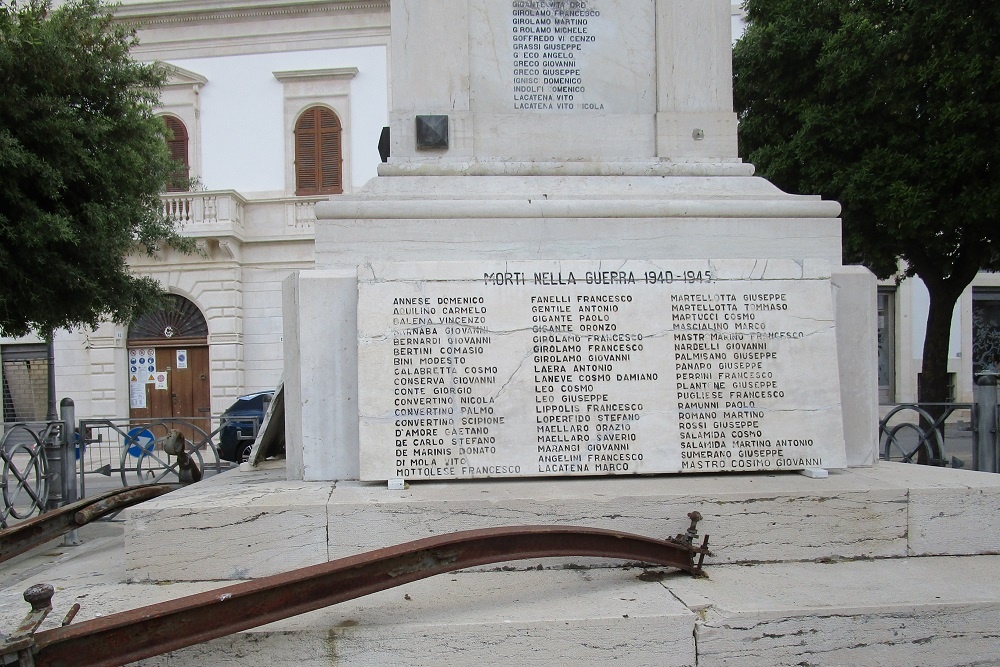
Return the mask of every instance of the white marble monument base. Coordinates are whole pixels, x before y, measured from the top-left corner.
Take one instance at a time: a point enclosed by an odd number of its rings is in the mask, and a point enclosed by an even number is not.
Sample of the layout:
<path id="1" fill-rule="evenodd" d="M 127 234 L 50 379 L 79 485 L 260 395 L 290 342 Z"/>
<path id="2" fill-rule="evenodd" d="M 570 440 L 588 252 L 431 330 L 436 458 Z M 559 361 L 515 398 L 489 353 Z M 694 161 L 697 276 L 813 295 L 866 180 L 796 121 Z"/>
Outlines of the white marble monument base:
<path id="1" fill-rule="evenodd" d="M 696 502 L 717 555 L 706 561 L 707 579 L 695 579 L 675 571 L 635 567 L 577 568 L 575 558 L 556 563 L 522 562 L 513 570 L 451 572 L 138 663 L 147 667 L 262 664 L 301 667 L 402 665 L 465 667 L 497 664 L 690 667 L 801 666 L 969 667 L 1000 664 L 997 633 L 1000 604 L 1000 475 L 881 463 L 872 469 L 837 472 L 820 481 L 797 475 L 694 477 L 664 476 L 597 488 L 593 479 L 555 485 L 535 480 L 483 484 L 417 485 L 395 494 L 380 486 L 289 483 L 279 470 L 226 474 L 127 510 L 126 538 L 106 534 L 113 524 L 87 526 L 80 547 L 46 546 L 4 565 L 0 594 L 0 629 L 15 628 L 26 610 L 22 592 L 42 580 L 57 586 L 56 609 L 42 629 L 55 627 L 72 601 L 83 604 L 77 622 L 228 585 L 211 579 L 256 576 L 326 559 L 390 542 L 452 529 L 532 520 L 626 527 L 645 524 L 651 534 L 671 534 L 686 522 L 678 513 Z M 452 490 L 476 491 L 480 500 L 456 507 Z M 103 525 L 104 537 L 86 533 Z"/>
<path id="2" fill-rule="evenodd" d="M 384 484 L 286 481 L 283 468 L 228 473 L 130 509 L 126 533 L 126 575 L 136 581 L 228 580 L 258 578 L 428 536 L 468 529 L 531 524 L 573 525 L 614 529 L 650 536 L 670 537 L 687 529 L 687 513 L 696 509 L 705 517 L 698 529 L 710 537 L 709 569 L 720 564 L 757 563 L 1000 553 L 1000 475 L 901 464 L 881 463 L 873 468 L 832 471 L 827 479 L 812 479 L 792 472 L 761 475 L 734 474 L 692 477 L 674 475 L 634 478 L 415 483 L 402 491 L 389 491 Z M 552 567 L 596 564 L 592 559 L 559 559 Z M 517 568 L 535 567 L 536 563 L 516 563 Z"/>

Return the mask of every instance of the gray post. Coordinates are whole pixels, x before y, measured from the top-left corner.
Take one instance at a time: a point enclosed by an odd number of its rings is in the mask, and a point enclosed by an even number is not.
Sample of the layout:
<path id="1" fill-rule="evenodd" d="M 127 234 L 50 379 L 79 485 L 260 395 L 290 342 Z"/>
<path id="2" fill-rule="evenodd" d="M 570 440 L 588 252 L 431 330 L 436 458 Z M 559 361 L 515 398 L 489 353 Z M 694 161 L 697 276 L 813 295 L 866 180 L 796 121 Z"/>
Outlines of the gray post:
<path id="1" fill-rule="evenodd" d="M 62 472 L 64 481 L 63 486 L 63 497 L 66 504 L 74 502 L 78 499 L 76 480 L 76 472 L 75 451 L 77 446 L 76 435 L 75 404 L 71 398 L 64 398 L 60 403 L 60 417 L 63 424 L 63 439 L 62 444 L 64 451 Z"/>
<path id="2" fill-rule="evenodd" d="M 78 500 L 78 496 L 75 473 L 76 473 L 75 451 L 77 444 L 76 435 L 75 405 L 73 399 L 66 397 L 60 403 L 60 417 L 63 424 L 61 431 L 62 435 L 60 444 L 62 453 L 61 460 L 61 470 L 63 504 L 69 504 Z M 63 544 L 67 546 L 74 546 L 80 544 L 76 530 L 72 530 L 64 536 Z"/>
<path id="3" fill-rule="evenodd" d="M 63 505 L 65 483 L 63 471 L 63 460 L 65 453 L 65 449 L 62 444 L 63 437 L 54 428 L 55 422 L 49 421 L 43 435 L 45 439 L 42 445 L 49 473 L 48 494 L 45 506 L 46 511 L 57 509 Z"/>
<path id="4" fill-rule="evenodd" d="M 977 417 L 976 446 L 973 452 L 973 466 L 975 470 L 995 473 L 1000 472 L 997 443 L 997 404 L 998 398 L 997 373 L 987 372 L 978 375 L 975 390 L 975 397 Z"/>

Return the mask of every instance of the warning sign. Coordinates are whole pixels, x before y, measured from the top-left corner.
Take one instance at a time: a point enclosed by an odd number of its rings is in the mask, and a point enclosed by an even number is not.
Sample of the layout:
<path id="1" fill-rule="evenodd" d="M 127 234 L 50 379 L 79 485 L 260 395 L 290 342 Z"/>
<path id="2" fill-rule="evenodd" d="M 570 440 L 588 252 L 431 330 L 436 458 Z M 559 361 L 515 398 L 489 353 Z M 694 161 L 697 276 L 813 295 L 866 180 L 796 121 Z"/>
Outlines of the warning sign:
<path id="1" fill-rule="evenodd" d="M 137 376 L 147 376 L 146 383 L 152 383 L 156 379 L 151 376 L 156 371 L 155 364 L 155 348 L 131 348 L 129 351 L 129 368 L 130 374 Z"/>

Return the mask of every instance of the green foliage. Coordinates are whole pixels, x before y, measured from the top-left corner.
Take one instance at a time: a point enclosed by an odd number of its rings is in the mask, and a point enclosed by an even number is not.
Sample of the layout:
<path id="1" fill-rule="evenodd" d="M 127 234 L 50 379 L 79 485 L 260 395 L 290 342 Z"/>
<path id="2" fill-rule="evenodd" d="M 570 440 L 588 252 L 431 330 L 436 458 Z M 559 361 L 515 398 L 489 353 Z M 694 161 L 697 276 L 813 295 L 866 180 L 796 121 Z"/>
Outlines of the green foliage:
<path id="1" fill-rule="evenodd" d="M 893 276 L 901 265 L 907 275 L 918 275 L 928 286 L 932 301 L 924 368 L 926 374 L 929 354 L 942 369 L 947 357 L 947 327 L 955 301 L 979 271 L 1000 269 L 1000 231 L 995 212 L 1000 209 L 1000 181 L 997 162 L 1000 143 L 1000 3 L 983 1 L 945 2 L 938 0 L 747 0 L 748 29 L 734 49 L 734 95 L 740 122 L 740 153 L 778 186 L 791 192 L 817 194 L 842 202 L 845 262 L 862 262 L 881 277 Z"/>
<path id="2" fill-rule="evenodd" d="M 153 113 L 165 75 L 160 67 L 133 62 L 128 52 L 135 43 L 134 31 L 112 21 L 111 10 L 99 0 L 71 0 L 53 10 L 50 0 L 0 2 L 0 171 L 0 333 L 14 335 L 77 325 L 95 325 L 106 316 L 124 322 L 156 304 L 162 292 L 155 281 L 130 275 L 125 257 L 140 248 L 150 252 L 165 242 L 187 249 L 162 213 L 158 195 L 175 168 L 166 149 L 166 126 Z"/>
<path id="3" fill-rule="evenodd" d="M 898 256 L 920 277 L 944 279 L 998 265 L 999 228 L 994 215 L 1000 200 L 996 150 L 1000 144 L 1000 87 L 1000 3 L 911 0 L 747 0 L 749 28 L 734 50 L 734 89 L 741 122 L 741 153 L 779 186 L 798 192 L 816 192 L 840 201 L 844 205 L 845 252 L 849 261 L 862 261 L 882 277 L 895 273 Z"/>

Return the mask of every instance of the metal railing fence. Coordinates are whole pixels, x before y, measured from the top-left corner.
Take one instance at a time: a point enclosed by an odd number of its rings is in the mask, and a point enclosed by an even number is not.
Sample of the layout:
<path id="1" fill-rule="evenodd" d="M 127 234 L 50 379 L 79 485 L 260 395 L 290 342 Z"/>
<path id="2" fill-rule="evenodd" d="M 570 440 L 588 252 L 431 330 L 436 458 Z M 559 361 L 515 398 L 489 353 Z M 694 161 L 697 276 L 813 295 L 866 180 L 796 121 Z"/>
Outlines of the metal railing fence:
<path id="1" fill-rule="evenodd" d="M 236 457 L 255 440 L 261 420 L 254 416 L 144 419 L 91 419 L 76 421 L 72 400 L 64 399 L 61 405 L 61 419 L 57 421 L 5 423 L 0 431 L 0 529 L 85 497 L 88 477 L 117 477 L 112 483 L 123 487 L 176 481 L 181 477 L 182 467 L 178 458 L 164 449 L 170 431 L 181 431 L 188 443 L 186 453 L 204 474 L 218 473 L 234 464 L 222 457 L 220 442 L 223 429 L 231 424 L 227 437 L 234 440 Z"/>
<path id="2" fill-rule="evenodd" d="M 28 519 L 56 506 L 75 500 L 75 495 L 64 488 L 63 480 L 73 480 L 73 468 L 65 468 L 68 446 L 68 432 L 63 421 L 48 422 L 22 422 L 5 424 L 0 442 L 0 494 L 2 501 L 0 508 L 0 528 L 7 528 L 13 521 Z"/>
<path id="3" fill-rule="evenodd" d="M 217 473 L 233 464 L 222 457 L 220 437 L 223 429 L 230 422 L 238 423 L 240 427 L 234 430 L 234 437 L 240 442 L 253 442 L 259 427 L 259 419 L 255 417 L 241 417 L 230 419 L 224 417 L 202 418 L 179 418 L 136 419 L 126 418 L 80 420 L 78 432 L 84 444 L 79 467 L 81 488 L 85 488 L 85 479 L 89 475 L 119 476 L 124 486 L 162 482 L 179 472 L 177 459 L 163 451 L 162 443 L 171 430 L 179 430 L 189 442 L 188 452 L 206 473 Z M 212 425 L 214 429 L 206 431 Z"/>
<path id="4" fill-rule="evenodd" d="M 910 403 L 896 405 L 883 416 L 879 425 L 879 456 L 884 460 L 939 466 L 964 467 L 967 462 L 954 454 L 956 447 L 948 446 L 957 433 L 976 435 L 971 424 L 971 416 L 976 412 L 976 405 L 971 403 Z"/>
<path id="5" fill-rule="evenodd" d="M 911 403 L 894 406 L 881 418 L 879 426 L 879 454 L 882 459 L 939 466 L 964 467 L 977 471 L 1000 473 L 1000 439 L 998 435 L 1000 420 L 1000 408 L 996 374 L 984 373 L 977 378 L 973 403 Z"/>

